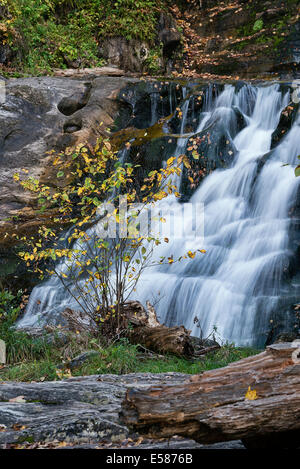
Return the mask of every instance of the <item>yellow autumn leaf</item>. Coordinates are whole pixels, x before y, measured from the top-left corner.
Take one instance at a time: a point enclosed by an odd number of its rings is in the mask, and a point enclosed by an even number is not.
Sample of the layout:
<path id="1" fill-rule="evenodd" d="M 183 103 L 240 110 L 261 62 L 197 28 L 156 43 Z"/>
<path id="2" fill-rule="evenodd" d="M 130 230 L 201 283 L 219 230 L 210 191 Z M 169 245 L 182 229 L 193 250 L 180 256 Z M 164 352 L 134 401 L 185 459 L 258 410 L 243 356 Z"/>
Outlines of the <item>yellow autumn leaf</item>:
<path id="1" fill-rule="evenodd" d="M 61 160 L 59 156 L 54 159 L 53 164 L 55 166 L 59 164 L 61 164 Z"/>
<path id="2" fill-rule="evenodd" d="M 193 259 L 195 257 L 196 253 L 191 251 L 187 251 L 189 252 L 187 253 L 190 258 Z"/>
<path id="3" fill-rule="evenodd" d="M 256 400 L 258 398 L 256 390 L 251 390 L 251 388 L 249 385 L 248 390 L 245 396 L 246 401 L 247 400 Z"/>
<path id="4" fill-rule="evenodd" d="M 176 157 L 170 157 L 167 161 L 167 166 L 169 166 L 173 164 L 173 163 L 176 159 Z"/>
<path id="5" fill-rule="evenodd" d="M 183 158 L 183 162 L 184 166 L 188 169 L 191 169 L 191 166 L 189 160 L 185 155 Z"/>

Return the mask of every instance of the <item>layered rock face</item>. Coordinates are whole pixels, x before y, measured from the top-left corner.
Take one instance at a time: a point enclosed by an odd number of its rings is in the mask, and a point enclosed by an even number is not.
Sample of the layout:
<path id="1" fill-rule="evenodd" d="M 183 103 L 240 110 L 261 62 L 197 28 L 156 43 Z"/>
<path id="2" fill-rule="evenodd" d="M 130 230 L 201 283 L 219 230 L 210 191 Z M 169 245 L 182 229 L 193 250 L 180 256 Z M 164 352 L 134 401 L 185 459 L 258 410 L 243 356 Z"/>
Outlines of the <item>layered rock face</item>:
<path id="1" fill-rule="evenodd" d="M 157 69 L 162 72 L 169 71 L 172 66 L 172 59 L 175 53 L 180 49 L 181 43 L 181 34 L 178 30 L 176 22 L 171 15 L 162 12 L 159 17 L 157 24 L 157 31 L 153 41 L 134 39 L 130 39 L 120 36 L 114 36 L 107 38 L 101 38 L 99 46 L 99 55 L 107 60 L 109 64 L 115 65 L 127 71 L 136 72 L 147 72 L 151 55 L 151 51 L 155 48 L 162 48 L 160 55 L 157 59 L 156 64 Z"/>

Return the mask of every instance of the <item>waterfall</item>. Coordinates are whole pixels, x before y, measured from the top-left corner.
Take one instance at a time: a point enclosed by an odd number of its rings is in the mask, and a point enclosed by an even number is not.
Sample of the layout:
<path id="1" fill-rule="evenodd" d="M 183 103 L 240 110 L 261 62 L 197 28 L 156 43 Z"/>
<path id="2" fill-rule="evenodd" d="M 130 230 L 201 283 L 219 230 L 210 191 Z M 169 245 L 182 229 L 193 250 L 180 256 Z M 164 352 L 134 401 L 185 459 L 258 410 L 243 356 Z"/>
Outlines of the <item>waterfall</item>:
<path id="1" fill-rule="evenodd" d="M 189 250 L 204 249 L 206 253 L 180 263 L 153 267 L 144 272 L 133 297 L 145 304 L 147 300 L 155 304 L 160 321 L 168 325 L 184 324 L 195 335 L 209 335 L 216 326 L 219 335 L 225 340 L 241 345 L 264 344 L 271 315 L 281 303 L 282 297 L 288 292 L 283 274 L 292 255 L 289 242 L 290 217 L 289 211 L 295 201 L 300 178 L 295 178 L 292 165 L 297 163 L 297 157 L 300 153 L 300 117 L 274 150 L 270 152 L 272 135 L 278 125 L 281 113 L 289 101 L 289 93 L 282 93 L 278 84 L 265 86 L 245 85 L 239 88 L 227 84 L 222 91 L 212 92 L 212 84 L 208 87 L 201 110 L 197 117 L 196 134 L 221 122 L 228 134 L 235 152 L 232 164 L 227 167 L 217 169 L 207 176 L 192 196 L 189 202 L 193 204 L 204 204 L 204 239 L 191 236 L 193 227 L 189 220 L 185 225 L 182 239 L 170 239 L 170 243 L 161 245 L 155 255 L 180 257 Z M 67 306 L 76 308 L 74 302 L 53 277 L 33 290 L 25 316 L 20 323 L 21 327 L 36 324 L 38 315 L 45 311 L 56 313 Z M 185 93 L 182 108 L 182 119 L 180 133 L 184 134 L 190 102 Z M 179 224 L 183 204 L 171 197 L 170 204 Z M 175 156 L 185 153 L 188 139 L 183 135 L 178 141 Z M 245 125 L 239 130 L 237 123 L 237 112 L 243 117 Z M 291 296 L 296 299 L 297 292 L 292 292 Z"/>

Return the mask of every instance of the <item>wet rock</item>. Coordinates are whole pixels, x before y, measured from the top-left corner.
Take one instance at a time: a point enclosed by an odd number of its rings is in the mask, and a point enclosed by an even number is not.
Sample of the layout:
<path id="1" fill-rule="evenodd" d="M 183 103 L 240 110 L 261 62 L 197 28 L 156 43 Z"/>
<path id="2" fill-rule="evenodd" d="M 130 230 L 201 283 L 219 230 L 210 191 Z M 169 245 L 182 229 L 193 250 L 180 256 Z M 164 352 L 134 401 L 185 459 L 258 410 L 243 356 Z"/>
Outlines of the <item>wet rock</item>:
<path id="1" fill-rule="evenodd" d="M 284 333 L 280 334 L 274 343 L 281 343 L 288 342 L 292 342 L 300 338 L 300 336 L 295 332 L 296 333 L 289 332 L 291 333 Z"/>
<path id="2" fill-rule="evenodd" d="M 172 16 L 165 13 L 161 13 L 158 24 L 158 39 L 162 42 L 163 46 L 163 55 L 167 58 L 171 58 L 175 51 L 180 47 L 181 41 L 181 35 L 177 28 L 176 23 Z"/>
<path id="3" fill-rule="evenodd" d="M 22 173 L 22 168 L 32 177 L 40 177 L 42 182 L 54 184 L 55 178 L 54 169 L 50 163 L 53 157 L 47 153 L 51 150 L 60 151 L 81 142 L 94 141 L 107 127 L 112 125 L 118 113 L 119 107 L 117 96 L 119 90 L 135 79 L 118 77 L 101 77 L 91 77 L 90 82 L 85 78 L 74 79 L 58 77 L 49 77 L 14 79 L 6 80 L 6 101 L 0 104 L 0 270 L 0 277 L 11 277 L 12 282 L 21 281 L 22 286 L 28 286 L 29 276 L 25 275 L 11 245 L 7 248 L 7 239 L 3 234 L 18 231 L 19 235 L 32 233 L 44 222 L 38 218 L 34 210 L 34 200 L 31 194 L 25 192 L 13 179 L 14 173 Z M 98 125 L 103 121 L 103 127 Z"/>
<path id="4" fill-rule="evenodd" d="M 286 297 L 281 300 L 273 314 L 271 314 L 268 327 L 266 327 L 268 334 L 266 335 L 264 345 L 270 345 L 273 343 L 285 341 L 290 342 L 300 339 L 300 311 L 299 296 L 297 296 L 297 289 L 299 292 L 300 279 L 296 277 L 293 280 L 291 287 L 291 294 L 295 289 L 295 296 Z"/>
<path id="5" fill-rule="evenodd" d="M 142 81 L 137 84 L 130 84 L 122 89 L 119 95 L 119 101 L 125 106 L 120 111 L 120 115 L 116 123 L 119 128 L 130 127 L 141 129 L 147 128 L 154 124 L 162 118 L 166 117 L 173 113 L 183 98 L 183 87 L 176 83 L 165 82 L 161 81 Z"/>
<path id="6" fill-rule="evenodd" d="M 272 139 L 271 148 L 273 148 L 280 143 L 283 138 L 286 134 L 291 128 L 296 119 L 299 112 L 299 104 L 291 102 L 281 113 L 280 120 L 278 125 L 276 129 L 272 135 Z"/>
<path id="7" fill-rule="evenodd" d="M 208 110 L 212 102 L 224 89 L 224 85 L 219 83 L 201 84 L 191 82 L 186 84 L 186 86 L 182 86 L 180 90 L 182 95 L 179 101 L 180 103 L 180 107 L 176 106 L 175 111 L 168 122 L 168 126 L 173 133 L 183 133 L 196 132 L 199 124 L 197 117 L 199 117 L 200 113 Z M 182 130 L 182 110 L 184 103 L 189 98 L 189 102 L 185 121 L 185 128 Z M 178 97 L 178 90 L 177 95 Z"/>
<path id="8" fill-rule="evenodd" d="M 154 137 L 140 142 L 136 141 L 137 145 L 131 145 L 130 152 L 128 157 L 130 161 L 141 166 L 137 168 L 136 175 L 135 185 L 138 192 L 140 187 L 140 181 L 143 181 L 150 171 L 155 170 L 159 170 L 162 166 L 162 162 L 166 160 L 173 155 L 176 147 L 177 139 L 168 137 Z"/>

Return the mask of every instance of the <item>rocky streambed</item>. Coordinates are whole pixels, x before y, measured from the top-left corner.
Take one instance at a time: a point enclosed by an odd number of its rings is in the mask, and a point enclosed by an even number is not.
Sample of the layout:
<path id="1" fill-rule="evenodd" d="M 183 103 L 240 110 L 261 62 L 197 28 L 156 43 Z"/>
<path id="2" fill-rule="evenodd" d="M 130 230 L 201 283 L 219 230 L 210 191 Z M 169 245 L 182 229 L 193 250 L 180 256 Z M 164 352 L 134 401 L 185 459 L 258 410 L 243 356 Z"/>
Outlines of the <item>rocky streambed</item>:
<path id="1" fill-rule="evenodd" d="M 238 449 L 243 448 L 242 442 L 237 441 L 204 446 L 193 441 L 175 437 L 170 440 L 152 440 L 142 439 L 137 433 L 133 434 L 122 424 L 119 414 L 124 396 L 128 387 L 143 388 L 155 385 L 168 384 L 179 385 L 188 379 L 188 375 L 176 373 L 149 374 L 105 375 L 72 378 L 60 381 L 23 383 L 15 382 L 0 382 L 0 448 L 68 447 L 73 448 L 153 448 L 190 449 L 194 448 L 203 449 Z"/>

